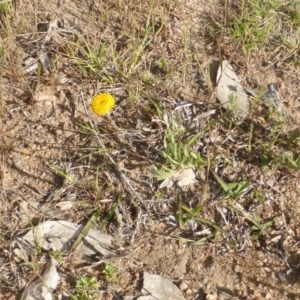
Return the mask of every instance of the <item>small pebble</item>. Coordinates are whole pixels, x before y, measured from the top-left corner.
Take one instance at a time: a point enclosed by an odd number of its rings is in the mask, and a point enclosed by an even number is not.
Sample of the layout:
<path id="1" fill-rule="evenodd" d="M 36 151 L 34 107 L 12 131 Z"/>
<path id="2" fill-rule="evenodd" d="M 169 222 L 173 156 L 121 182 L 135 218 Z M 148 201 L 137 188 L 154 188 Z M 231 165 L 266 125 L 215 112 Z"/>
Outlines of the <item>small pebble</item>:
<path id="1" fill-rule="evenodd" d="M 184 281 L 182 281 L 179 286 L 180 290 L 184 291 L 187 290 L 188 286 Z"/>

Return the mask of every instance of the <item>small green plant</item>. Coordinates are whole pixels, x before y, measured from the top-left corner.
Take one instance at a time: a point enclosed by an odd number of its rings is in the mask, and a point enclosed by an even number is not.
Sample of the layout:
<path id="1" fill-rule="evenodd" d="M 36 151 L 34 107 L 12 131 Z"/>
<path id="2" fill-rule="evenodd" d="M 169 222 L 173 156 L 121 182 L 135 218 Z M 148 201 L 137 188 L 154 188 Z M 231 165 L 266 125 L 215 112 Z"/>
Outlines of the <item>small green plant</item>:
<path id="1" fill-rule="evenodd" d="M 71 249 L 76 249 L 77 246 L 82 243 L 82 242 L 88 233 L 90 229 L 94 226 L 100 214 L 101 210 L 98 206 L 86 224 L 82 229 L 80 233 L 76 239 L 74 241 L 71 247 Z"/>
<path id="2" fill-rule="evenodd" d="M 245 191 L 245 189 L 249 186 L 250 182 L 250 180 L 243 181 L 237 182 L 225 183 L 217 174 L 213 172 L 213 174 L 217 181 L 221 187 L 227 199 L 228 198 L 234 199 L 236 198 Z"/>
<path id="3" fill-rule="evenodd" d="M 272 164 L 275 168 L 279 169 L 286 168 L 300 169 L 300 157 L 294 158 L 294 154 L 287 155 L 281 154 L 283 155 L 278 155 L 274 154 L 273 156 L 270 152 L 262 155 L 262 164 L 263 168 L 268 169 L 269 169 L 270 165 Z"/>
<path id="4" fill-rule="evenodd" d="M 60 250 L 57 250 L 49 252 L 49 256 L 56 259 L 58 262 L 62 262 L 63 260 L 62 252 Z"/>
<path id="5" fill-rule="evenodd" d="M 165 75 L 170 74 L 174 71 L 174 66 L 168 61 L 164 58 L 160 59 L 157 63 L 157 65 L 160 71 L 161 72 Z"/>
<path id="6" fill-rule="evenodd" d="M 102 274 L 105 276 L 106 280 L 115 280 L 117 277 L 118 269 L 112 265 L 108 264 L 105 264 L 105 265 L 102 271 Z"/>
<path id="7" fill-rule="evenodd" d="M 264 196 L 264 195 L 261 189 L 256 189 L 252 191 L 251 194 L 251 198 L 256 199 L 262 204 L 263 204 L 265 199 Z"/>
<path id="8" fill-rule="evenodd" d="M 189 209 L 182 203 L 182 197 L 180 194 L 179 199 L 179 211 L 177 215 L 176 214 L 176 219 L 178 223 L 179 227 L 181 227 L 191 220 L 200 212 L 201 212 L 204 206 L 204 204 L 202 204 L 198 206 L 193 209 Z M 187 209 L 188 209 L 188 213 L 186 213 Z"/>
<path id="9" fill-rule="evenodd" d="M 253 219 L 257 224 L 260 224 L 260 225 L 260 226 L 255 225 L 251 226 L 252 234 L 251 238 L 254 240 L 261 236 L 263 233 L 262 229 L 267 229 L 267 228 L 272 226 L 274 222 L 273 220 L 268 221 L 262 224 L 261 224 L 260 223 L 260 221 L 259 217 L 255 214 L 253 214 Z"/>
<path id="10" fill-rule="evenodd" d="M 205 165 L 205 161 L 199 152 L 194 151 L 190 149 L 196 142 L 199 136 L 199 133 L 189 140 L 184 142 L 176 140 L 175 132 L 168 128 L 167 128 L 164 140 L 164 145 L 163 156 L 167 161 L 167 165 L 162 166 L 161 168 L 153 167 L 158 180 L 163 180 L 174 175 L 183 169 L 192 167 L 198 169 Z"/>
<path id="11" fill-rule="evenodd" d="M 238 118 L 237 101 L 237 96 L 233 94 L 232 93 L 229 97 L 229 109 L 231 113 L 230 128 L 237 122 Z"/>
<path id="12" fill-rule="evenodd" d="M 284 133 L 286 126 L 286 115 L 279 112 L 276 116 L 276 121 L 272 124 L 268 137 L 267 142 L 262 144 L 263 147 L 261 155 L 261 164 L 264 169 L 268 169 L 272 166 L 278 169 L 287 168 L 300 169 L 300 159 L 298 155 L 299 143 L 299 133 L 297 130 L 293 132 L 286 134 Z"/>
<path id="13" fill-rule="evenodd" d="M 194 151 L 191 149 L 193 145 L 195 145 L 201 133 L 196 134 L 195 136 L 187 140 L 180 140 L 180 136 L 185 131 L 178 129 L 178 137 L 174 127 L 168 127 L 165 134 L 164 141 L 164 145 L 163 156 L 166 158 L 170 165 L 180 169 L 187 167 L 199 167 L 203 164 L 204 160 L 199 152 Z"/>
<path id="14" fill-rule="evenodd" d="M 199 205 L 194 208 L 193 209 L 188 207 L 183 203 L 182 199 L 182 195 L 180 195 L 179 198 L 179 205 L 178 212 L 175 216 L 175 218 L 178 224 L 181 228 L 186 224 L 192 221 L 196 222 L 200 224 L 203 224 L 211 228 L 213 228 L 214 232 L 203 237 L 196 241 L 190 240 L 186 240 L 186 242 L 191 242 L 194 244 L 200 244 L 205 242 L 212 238 L 213 238 L 217 236 L 224 231 L 224 230 L 213 222 L 197 215 L 203 210 L 203 209 L 205 205 L 204 203 Z"/>
<path id="15" fill-rule="evenodd" d="M 143 83 L 148 86 L 152 86 L 154 85 L 154 81 L 152 76 L 150 72 L 148 71 L 146 71 L 143 76 Z"/>
<path id="16" fill-rule="evenodd" d="M 71 183 L 75 182 L 73 181 L 75 180 L 71 177 L 63 170 L 57 166 L 56 165 L 52 165 L 54 166 L 51 166 L 51 169 L 59 176 L 65 180 L 66 180 Z"/>
<path id="17" fill-rule="evenodd" d="M 97 290 L 98 292 L 99 286 L 99 285 L 96 277 L 89 277 L 79 276 L 76 281 L 75 290 L 75 294 L 70 297 L 71 300 L 94 300 L 98 299 Z"/>
<path id="18" fill-rule="evenodd" d="M 113 78 L 111 77 L 103 66 L 105 59 L 109 52 L 109 50 L 114 51 L 114 50 L 109 48 L 112 46 L 109 46 L 104 43 L 98 43 L 95 45 L 90 41 L 87 40 L 83 37 L 81 35 L 79 40 L 76 44 L 69 42 L 69 48 L 70 56 L 74 58 L 74 63 L 84 76 L 92 75 L 96 76 L 101 79 L 101 81 L 109 83 L 113 83 Z M 73 48 L 80 52 L 80 57 L 76 56 L 71 52 L 73 52 Z"/>
<path id="19" fill-rule="evenodd" d="M 143 53 L 146 48 L 161 31 L 163 28 L 163 22 L 159 22 L 157 23 L 153 22 L 153 12 L 155 1 L 152 0 L 148 2 L 149 4 L 147 19 L 145 23 L 144 31 L 144 35 L 143 38 L 140 43 L 135 49 L 133 53 L 129 70 L 128 74 L 132 73 L 132 72 L 138 63 Z"/>
<path id="20" fill-rule="evenodd" d="M 166 125 L 164 133 L 162 156 L 166 159 L 166 163 L 159 168 L 155 166 L 153 166 L 154 171 L 158 180 L 163 180 L 172 176 L 184 169 L 189 168 L 199 169 L 208 163 L 201 155 L 199 151 L 197 151 L 197 143 L 200 137 L 207 128 L 191 137 L 186 138 L 187 133 L 180 115 L 175 117 L 171 116 L 170 121 L 166 114 L 164 118 L 164 113 L 157 103 L 152 102 L 156 108 L 158 116 Z"/>
<path id="21" fill-rule="evenodd" d="M 166 71 L 168 67 L 167 61 L 163 58 L 161 59 L 157 62 L 157 65 L 164 71 Z"/>
<path id="22" fill-rule="evenodd" d="M 1 2 L 0 5 L 0 13 L 5 13 L 9 11 L 9 7 L 7 3 L 5 2 Z"/>
<path id="23" fill-rule="evenodd" d="M 165 131 L 163 144 L 164 146 L 162 154 L 168 163 L 159 169 L 154 166 L 154 170 L 159 180 L 162 180 L 174 175 L 177 172 L 183 169 L 191 167 L 198 169 L 205 164 L 205 160 L 200 153 L 192 149 L 197 142 L 199 138 L 202 133 L 201 132 L 197 134 L 191 138 L 187 139 L 184 138 L 185 132 L 185 128 L 182 126 L 178 126 L 172 118 L 171 124 L 167 124 L 167 127 Z"/>

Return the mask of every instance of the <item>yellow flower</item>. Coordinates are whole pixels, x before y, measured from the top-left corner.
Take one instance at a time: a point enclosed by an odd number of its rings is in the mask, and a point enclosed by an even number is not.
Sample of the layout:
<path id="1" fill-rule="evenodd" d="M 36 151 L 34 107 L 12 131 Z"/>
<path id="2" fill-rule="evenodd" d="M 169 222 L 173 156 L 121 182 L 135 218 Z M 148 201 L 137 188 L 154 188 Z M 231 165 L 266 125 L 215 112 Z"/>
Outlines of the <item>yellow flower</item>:
<path id="1" fill-rule="evenodd" d="M 115 100 L 113 96 L 111 94 L 107 93 L 100 93 L 94 97 L 90 105 L 91 108 L 94 113 L 100 115 L 104 115 L 110 111 L 114 106 L 115 104 Z"/>

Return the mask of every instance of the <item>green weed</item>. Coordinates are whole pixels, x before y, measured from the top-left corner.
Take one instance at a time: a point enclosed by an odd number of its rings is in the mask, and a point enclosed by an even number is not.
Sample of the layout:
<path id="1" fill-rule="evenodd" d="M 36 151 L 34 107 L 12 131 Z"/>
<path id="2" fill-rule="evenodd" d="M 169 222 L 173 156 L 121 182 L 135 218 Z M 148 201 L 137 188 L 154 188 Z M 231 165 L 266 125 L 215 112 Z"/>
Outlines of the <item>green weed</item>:
<path id="1" fill-rule="evenodd" d="M 184 204 L 182 199 L 182 195 L 179 195 L 179 205 L 178 212 L 175 216 L 176 221 L 177 221 L 179 227 L 182 228 L 191 221 L 207 226 L 210 228 L 212 228 L 214 232 L 210 234 L 205 235 L 205 236 L 195 240 L 189 239 L 185 239 L 181 237 L 172 236 L 176 238 L 177 238 L 182 241 L 194 244 L 201 244 L 206 242 L 213 238 L 214 238 L 220 235 L 224 230 L 216 224 L 213 222 L 207 219 L 200 217 L 199 215 L 202 211 L 205 206 L 205 203 L 199 205 L 194 208 L 190 208 L 186 205 Z"/>
<path id="2" fill-rule="evenodd" d="M 244 218 L 254 225 L 254 229 L 259 231 L 264 234 L 265 232 L 265 228 L 266 228 L 272 225 L 268 223 L 267 227 L 265 227 L 265 224 L 260 224 L 260 220 L 259 220 L 257 215 L 255 214 L 252 215 L 246 211 L 244 209 L 241 205 L 230 203 L 232 204 L 227 204 L 226 207 L 238 215 L 242 216 Z"/>
<path id="3" fill-rule="evenodd" d="M 166 117 L 164 121 L 164 113 L 158 104 L 152 101 L 157 111 L 158 116 L 161 120 L 165 122 L 166 126 L 164 133 L 163 142 L 163 146 L 162 155 L 165 159 L 166 163 L 159 168 L 153 165 L 153 168 L 158 180 L 163 180 L 174 175 L 181 170 L 187 168 L 191 168 L 200 169 L 207 164 L 206 160 L 201 156 L 200 152 L 195 150 L 196 149 L 196 145 L 200 137 L 203 133 L 202 131 L 198 133 L 191 137 L 186 138 L 187 133 L 185 127 L 181 125 L 182 121 L 178 115 L 178 122 L 172 116 L 169 121 Z"/>
<path id="4" fill-rule="evenodd" d="M 112 265 L 108 264 L 105 264 L 105 265 L 102 271 L 102 274 L 105 276 L 106 280 L 115 280 L 117 277 L 118 269 Z"/>
<path id="5" fill-rule="evenodd" d="M 287 155 L 283 154 L 279 155 L 279 154 L 266 153 L 262 155 L 262 167 L 267 168 L 267 169 L 272 165 L 277 169 L 287 168 L 300 169 L 300 157 L 294 158 L 294 155 L 290 153 L 290 154 Z"/>
<path id="6" fill-rule="evenodd" d="M 59 250 L 57 250 L 49 252 L 49 256 L 56 259 L 58 262 L 62 262 L 64 260 L 62 254 L 63 253 Z"/>
<path id="7" fill-rule="evenodd" d="M 271 165 L 278 169 L 287 168 L 300 169 L 300 158 L 298 157 L 299 141 L 300 141 L 298 131 L 285 134 L 284 129 L 286 125 L 286 120 L 287 116 L 284 114 L 279 112 L 275 120 L 271 126 L 268 136 L 268 141 L 262 144 L 263 148 L 262 150 L 261 159 L 262 167 L 268 169 Z"/>
<path id="8" fill-rule="evenodd" d="M 164 134 L 163 145 L 164 145 L 162 153 L 163 156 L 166 160 L 167 164 L 159 169 L 155 167 L 154 168 L 159 179 L 161 180 L 173 175 L 178 171 L 182 169 L 191 167 L 199 169 L 205 164 L 205 159 L 201 156 L 200 152 L 193 150 L 193 147 L 197 142 L 202 133 L 201 132 L 188 139 L 184 137 L 186 132 L 183 126 L 178 126 L 173 119 L 170 124 L 168 124 Z"/>
<path id="9" fill-rule="evenodd" d="M 195 167 L 199 168 L 204 162 L 204 160 L 199 152 L 196 152 L 191 149 L 192 147 L 197 141 L 201 133 L 196 134 L 195 136 L 187 140 L 180 140 L 180 137 L 184 131 L 179 130 L 169 126 L 166 130 L 164 138 L 164 146 L 163 155 L 166 159 L 171 167 L 172 166 L 178 169 L 182 169 L 186 167 Z"/>
<path id="10" fill-rule="evenodd" d="M 258 216 L 259 215 L 253 214 L 253 219 L 256 223 L 260 225 L 259 227 L 256 225 L 251 226 L 252 233 L 251 238 L 252 239 L 254 240 L 261 236 L 264 232 L 261 230 L 264 230 L 272 226 L 274 222 L 275 221 L 271 220 L 261 224 L 261 222 Z"/>
<path id="11" fill-rule="evenodd" d="M 52 165 L 54 166 L 51 166 L 51 168 L 55 173 L 56 174 L 58 175 L 65 180 L 66 180 L 71 183 L 74 183 L 74 179 L 70 176 L 63 170 L 57 166 L 56 165 Z"/>
<path id="12" fill-rule="evenodd" d="M 227 199 L 228 198 L 234 199 L 236 198 L 244 192 L 249 185 L 250 183 L 250 179 L 245 181 L 237 182 L 225 183 L 217 174 L 213 172 L 213 174 L 223 191 Z"/>
<path id="13" fill-rule="evenodd" d="M 97 290 L 98 292 L 99 286 L 99 285 L 96 277 L 89 277 L 79 276 L 76 280 L 75 290 L 75 294 L 70 297 L 71 300 L 94 300 L 98 299 Z"/>
<path id="14" fill-rule="evenodd" d="M 179 227 L 181 227 L 194 218 L 199 212 L 201 212 L 204 206 L 204 204 L 202 204 L 198 206 L 193 209 L 187 209 L 187 208 L 182 202 L 182 197 L 180 194 L 179 199 L 179 211 L 176 217 Z M 188 210 L 188 213 L 185 213 L 186 210 Z"/>

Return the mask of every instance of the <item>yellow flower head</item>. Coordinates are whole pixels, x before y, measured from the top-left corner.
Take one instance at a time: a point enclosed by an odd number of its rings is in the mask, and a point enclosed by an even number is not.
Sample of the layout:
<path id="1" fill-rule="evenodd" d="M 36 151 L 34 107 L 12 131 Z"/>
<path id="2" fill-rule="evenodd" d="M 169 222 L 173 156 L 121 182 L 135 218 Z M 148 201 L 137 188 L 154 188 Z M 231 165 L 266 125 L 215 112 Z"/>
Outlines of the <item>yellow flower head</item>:
<path id="1" fill-rule="evenodd" d="M 100 93 L 94 97 L 90 105 L 91 108 L 94 113 L 98 115 L 104 115 L 110 111 L 114 106 L 115 104 L 115 100 L 113 96 L 111 94 L 107 93 Z"/>

